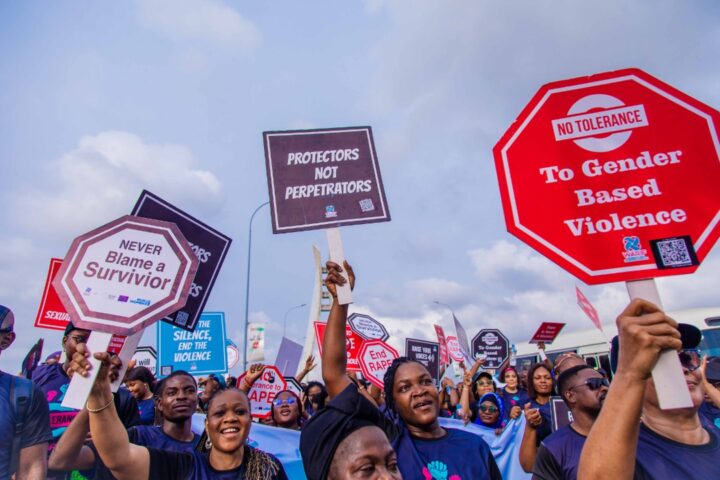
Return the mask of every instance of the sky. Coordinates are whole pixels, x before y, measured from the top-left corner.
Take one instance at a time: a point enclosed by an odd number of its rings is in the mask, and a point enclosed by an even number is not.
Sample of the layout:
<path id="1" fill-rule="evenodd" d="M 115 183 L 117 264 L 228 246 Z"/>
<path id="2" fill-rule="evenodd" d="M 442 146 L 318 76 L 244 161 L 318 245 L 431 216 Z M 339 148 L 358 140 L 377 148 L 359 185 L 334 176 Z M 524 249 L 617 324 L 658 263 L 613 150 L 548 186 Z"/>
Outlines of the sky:
<path id="1" fill-rule="evenodd" d="M 209 0 L 140 0 L 124 2 L 0 2 L 0 224 L 0 303 L 15 310 L 17 341 L 0 356 L 0 369 L 17 373 L 22 358 L 39 337 L 46 338 L 45 354 L 60 349 L 61 333 L 33 327 L 50 257 L 64 257 L 73 238 L 129 212 L 143 189 L 150 190 L 234 239 L 205 310 L 226 312 L 228 335 L 241 346 L 243 337 L 249 216 L 268 198 L 262 131 L 372 125 L 392 222 L 341 228 L 345 252 L 358 276 L 352 311 L 365 312 L 383 322 L 391 333 L 391 344 L 404 349 L 404 337 L 434 339 L 433 323 L 453 331 L 448 304 L 472 335 L 481 328 L 500 327 L 513 342 L 526 341 L 542 321 L 565 321 L 569 332 L 592 327 L 575 302 L 575 285 L 579 285 L 609 324 L 629 300 L 623 283 L 587 286 L 506 232 L 491 150 L 540 86 L 551 81 L 630 67 L 640 68 L 711 106 L 720 108 L 720 5 L 715 1 L 609 0 L 603 2 L 551 1 L 367 1 L 263 2 Z M 274 359 L 287 312 L 289 337 L 302 343 L 308 308 L 288 309 L 310 301 L 313 288 L 313 243 L 328 252 L 322 230 L 273 235 L 268 207 L 262 207 L 253 223 L 250 320 L 267 324 L 267 359 Z M 666 310 L 719 306 L 720 253 L 716 247 L 695 274 L 657 280 Z M 141 344 L 154 343 L 154 332 L 149 329 Z"/>

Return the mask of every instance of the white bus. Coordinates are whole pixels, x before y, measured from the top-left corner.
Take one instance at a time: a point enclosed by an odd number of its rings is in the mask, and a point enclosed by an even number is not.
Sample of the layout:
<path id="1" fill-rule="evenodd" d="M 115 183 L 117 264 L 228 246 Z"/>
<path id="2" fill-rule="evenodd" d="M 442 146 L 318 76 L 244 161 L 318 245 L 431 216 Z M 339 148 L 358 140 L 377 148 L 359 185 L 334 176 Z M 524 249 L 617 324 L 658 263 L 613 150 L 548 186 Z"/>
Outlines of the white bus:
<path id="1" fill-rule="evenodd" d="M 546 346 L 546 354 L 552 361 L 561 353 L 570 351 L 580 354 L 593 368 L 603 368 L 610 376 L 609 344 L 611 340 L 617 333 L 617 328 L 615 324 L 603 324 L 604 335 L 595 327 L 569 333 L 561 332 L 554 342 Z M 671 317 L 680 323 L 692 324 L 700 329 L 703 334 L 703 339 L 699 347 L 704 355 L 713 356 L 720 356 L 720 306 L 710 308 L 697 308 L 672 312 L 668 312 Z M 530 365 L 539 360 L 537 345 L 524 342 L 516 345 L 517 352 L 516 357 L 518 371 L 529 369 Z"/>

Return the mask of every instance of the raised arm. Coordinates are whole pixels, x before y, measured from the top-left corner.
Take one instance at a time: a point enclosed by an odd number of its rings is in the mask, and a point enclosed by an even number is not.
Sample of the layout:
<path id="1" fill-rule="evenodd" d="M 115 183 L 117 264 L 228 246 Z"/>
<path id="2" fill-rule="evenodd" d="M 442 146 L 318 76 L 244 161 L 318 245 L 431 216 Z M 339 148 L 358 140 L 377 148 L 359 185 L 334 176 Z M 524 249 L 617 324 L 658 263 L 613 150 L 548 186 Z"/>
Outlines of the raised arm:
<path id="1" fill-rule="evenodd" d="M 103 462 L 118 480 L 126 480 L 149 479 L 150 457 L 147 449 L 130 443 L 126 430 L 117 414 L 115 407 L 108 373 L 112 363 L 114 368 L 119 367 L 120 361 L 117 357 L 111 358 L 107 352 L 94 353 L 94 357 L 102 362 L 97 377 L 87 401 L 86 407 L 89 415 L 90 430 L 96 448 Z M 87 359 L 88 354 L 87 347 L 83 344 L 79 344 L 69 369 L 86 377 L 91 366 Z"/>
<path id="2" fill-rule="evenodd" d="M 84 444 L 90 429 L 87 409 L 83 409 L 77 414 L 63 434 L 50 455 L 48 462 L 48 468 L 52 470 L 66 471 L 79 470 L 88 470 L 94 467 L 95 461 L 95 455 L 91 448 Z"/>
<path id="3" fill-rule="evenodd" d="M 707 378 L 706 376 L 707 360 L 707 356 L 704 356 L 702 362 L 700 371 L 702 378 L 702 386 L 703 390 L 709 398 L 712 403 L 718 408 L 720 408 L 720 390 L 713 385 Z"/>
<path id="4" fill-rule="evenodd" d="M 666 349 L 679 350 L 682 345 L 676 322 L 664 314 L 655 304 L 637 298 L 631 302 L 617 319 L 619 338 L 619 348 L 618 367 L 599 416 L 589 434 L 582 452 L 578 469 L 578 478 L 589 479 L 632 479 L 634 474 L 640 419 L 646 383 L 661 351 Z"/>
<path id="5" fill-rule="evenodd" d="M 343 268 L 333 262 L 327 262 L 326 267 L 328 271 L 325 281 L 326 286 L 333 300 L 323 340 L 322 363 L 322 376 L 330 398 L 335 397 L 345 389 L 351 381 L 347 376 L 346 327 L 347 313 L 348 309 L 347 305 L 338 305 L 336 285 L 343 285 L 346 281 L 341 274 Z M 346 261 L 343 266 L 347 272 L 351 288 L 354 287 L 355 279 L 354 272 Z"/>
<path id="6" fill-rule="evenodd" d="M 240 390 L 247 394 L 249 393 L 254 383 L 259 377 L 262 373 L 265 367 L 262 363 L 251 364 L 251 368 L 247 370 L 243 379 L 238 387 Z"/>
<path id="7" fill-rule="evenodd" d="M 314 355 L 309 355 L 306 360 L 304 367 L 298 374 L 295 378 L 298 383 L 301 383 L 307 374 L 316 367 Z"/>

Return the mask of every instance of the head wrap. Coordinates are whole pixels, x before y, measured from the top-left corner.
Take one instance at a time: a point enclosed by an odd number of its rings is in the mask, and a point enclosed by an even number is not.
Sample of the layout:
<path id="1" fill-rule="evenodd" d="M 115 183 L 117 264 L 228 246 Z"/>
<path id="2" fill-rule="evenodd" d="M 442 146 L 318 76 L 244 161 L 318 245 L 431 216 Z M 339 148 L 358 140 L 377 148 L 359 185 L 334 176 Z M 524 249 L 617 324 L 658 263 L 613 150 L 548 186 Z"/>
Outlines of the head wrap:
<path id="1" fill-rule="evenodd" d="M 323 480 L 327 478 L 330 466 L 336 451 L 341 442 L 352 433 L 361 428 L 369 426 L 376 426 L 382 429 L 391 440 L 396 434 L 394 426 L 378 409 L 358 392 L 355 384 L 350 384 L 307 422 L 301 430 L 300 443 L 300 449 L 305 470 L 308 480 Z"/>
<path id="2" fill-rule="evenodd" d="M 475 423 L 479 425 L 494 429 L 499 428 L 503 428 L 504 424 L 504 402 L 497 394 L 493 393 L 485 393 L 480 399 L 477 403 L 478 409 L 478 415 Z M 486 401 L 489 401 L 495 404 L 499 410 L 499 414 L 496 422 L 490 425 L 484 424 L 481 420 L 479 410 L 481 404 Z"/>
<path id="3" fill-rule="evenodd" d="M 0 329 L 4 330 L 9 329 L 13 330 L 14 324 L 14 315 L 11 309 L 0 304 Z"/>

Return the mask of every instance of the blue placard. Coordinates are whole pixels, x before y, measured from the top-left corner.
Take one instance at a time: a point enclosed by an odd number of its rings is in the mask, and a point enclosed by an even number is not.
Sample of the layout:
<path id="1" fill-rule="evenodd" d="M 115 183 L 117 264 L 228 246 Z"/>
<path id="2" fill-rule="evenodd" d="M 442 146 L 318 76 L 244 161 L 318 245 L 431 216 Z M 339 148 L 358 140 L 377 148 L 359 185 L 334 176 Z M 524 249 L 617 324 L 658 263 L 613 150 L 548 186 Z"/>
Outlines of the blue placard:
<path id="1" fill-rule="evenodd" d="M 166 377 L 176 370 L 184 370 L 193 375 L 201 375 L 213 373 L 227 373 L 228 369 L 227 360 L 225 322 L 224 312 L 203 312 L 198 320 L 195 330 L 191 332 L 171 325 L 165 322 L 157 322 L 158 355 L 156 372 L 158 378 Z"/>

